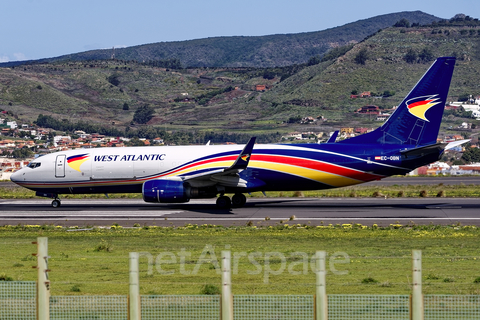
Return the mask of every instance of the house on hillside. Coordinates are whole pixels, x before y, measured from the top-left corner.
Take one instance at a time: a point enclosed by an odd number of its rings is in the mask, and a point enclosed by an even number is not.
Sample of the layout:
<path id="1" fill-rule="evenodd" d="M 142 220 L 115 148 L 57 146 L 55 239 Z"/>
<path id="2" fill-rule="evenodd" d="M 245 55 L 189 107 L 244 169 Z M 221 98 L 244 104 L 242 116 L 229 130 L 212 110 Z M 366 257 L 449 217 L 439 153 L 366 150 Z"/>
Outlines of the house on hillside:
<path id="1" fill-rule="evenodd" d="M 358 112 L 356 113 L 363 114 L 368 114 L 379 115 L 380 113 L 380 109 L 378 106 L 374 105 L 366 105 L 368 106 L 364 106 L 356 111 Z"/>
<path id="2" fill-rule="evenodd" d="M 256 91 L 265 91 L 266 89 L 266 85 L 256 85 L 255 88 Z"/>

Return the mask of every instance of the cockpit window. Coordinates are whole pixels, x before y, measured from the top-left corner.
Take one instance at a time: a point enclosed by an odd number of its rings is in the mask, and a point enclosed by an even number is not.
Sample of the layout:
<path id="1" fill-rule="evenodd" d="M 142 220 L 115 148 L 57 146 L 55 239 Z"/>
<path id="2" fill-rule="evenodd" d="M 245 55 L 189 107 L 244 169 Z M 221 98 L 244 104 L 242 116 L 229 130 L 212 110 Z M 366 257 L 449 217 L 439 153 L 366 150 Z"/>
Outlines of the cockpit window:
<path id="1" fill-rule="evenodd" d="M 40 167 L 41 165 L 41 163 L 39 162 L 32 162 L 30 163 L 29 163 L 28 167 L 33 169 L 36 168 Z"/>

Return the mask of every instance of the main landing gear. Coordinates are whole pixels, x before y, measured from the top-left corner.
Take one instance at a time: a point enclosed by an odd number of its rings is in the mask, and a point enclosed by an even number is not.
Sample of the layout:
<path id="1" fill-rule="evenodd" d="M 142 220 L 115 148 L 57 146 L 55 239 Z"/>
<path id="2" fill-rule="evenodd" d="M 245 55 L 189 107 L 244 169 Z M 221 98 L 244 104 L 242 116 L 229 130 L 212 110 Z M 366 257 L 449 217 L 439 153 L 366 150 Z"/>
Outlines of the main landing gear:
<path id="1" fill-rule="evenodd" d="M 247 200 L 245 195 L 240 193 L 236 193 L 231 200 L 228 196 L 222 195 L 217 198 L 216 204 L 218 208 L 224 209 L 228 209 L 232 207 L 234 208 L 238 208 L 242 207 L 246 204 L 246 200 Z"/>

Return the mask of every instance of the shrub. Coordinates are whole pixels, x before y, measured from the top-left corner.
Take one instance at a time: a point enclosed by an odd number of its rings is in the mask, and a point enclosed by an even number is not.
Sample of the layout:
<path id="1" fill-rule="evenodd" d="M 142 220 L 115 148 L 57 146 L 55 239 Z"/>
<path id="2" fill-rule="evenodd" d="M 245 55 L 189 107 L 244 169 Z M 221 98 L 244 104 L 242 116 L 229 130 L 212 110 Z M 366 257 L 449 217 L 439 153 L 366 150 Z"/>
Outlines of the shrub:
<path id="1" fill-rule="evenodd" d="M 441 278 L 438 275 L 431 273 L 427 275 L 426 278 L 428 280 L 437 280 Z"/>
<path id="2" fill-rule="evenodd" d="M 112 245 L 105 240 L 102 239 L 100 244 L 99 244 L 95 247 L 94 251 L 98 252 L 103 251 L 109 252 L 113 251 L 113 249 Z"/>
<path id="3" fill-rule="evenodd" d="M 367 49 L 363 48 L 363 49 L 359 51 L 359 52 L 355 57 L 354 59 L 357 64 L 365 65 L 366 62 L 368 58 L 368 54 Z"/>
<path id="4" fill-rule="evenodd" d="M 220 294 L 220 290 L 218 286 L 210 284 L 205 284 L 207 285 L 204 285 L 201 291 L 201 294 L 210 295 L 216 295 Z"/>
<path id="5" fill-rule="evenodd" d="M 304 196 L 303 192 L 299 191 L 295 191 L 297 192 L 294 192 L 293 197 L 304 197 Z"/>
<path id="6" fill-rule="evenodd" d="M 361 282 L 364 284 L 367 284 L 378 283 L 378 280 L 375 279 L 371 277 L 366 277 L 368 278 L 364 278 Z"/>
<path id="7" fill-rule="evenodd" d="M 7 277 L 5 273 L 1 273 L 3 274 L 0 274 L 0 281 L 13 281 L 13 278 L 8 276 Z"/>
<path id="8" fill-rule="evenodd" d="M 78 285 L 75 285 L 71 287 L 70 291 L 73 292 L 79 292 L 81 291 Z"/>

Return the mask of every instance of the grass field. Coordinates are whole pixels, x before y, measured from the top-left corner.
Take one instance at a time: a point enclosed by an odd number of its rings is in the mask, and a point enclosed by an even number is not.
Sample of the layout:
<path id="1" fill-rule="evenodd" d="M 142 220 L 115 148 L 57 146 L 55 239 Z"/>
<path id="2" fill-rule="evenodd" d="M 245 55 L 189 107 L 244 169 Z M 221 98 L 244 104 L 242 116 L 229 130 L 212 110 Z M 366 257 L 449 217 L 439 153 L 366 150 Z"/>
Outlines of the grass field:
<path id="1" fill-rule="evenodd" d="M 227 249 L 231 251 L 233 272 L 232 278 L 234 294 L 315 294 L 315 276 L 308 264 L 316 250 L 327 250 L 327 294 L 407 294 L 411 292 L 411 249 L 421 249 L 423 253 L 423 291 L 427 294 L 480 294 L 480 231 L 477 227 L 459 226 L 403 226 L 395 225 L 385 228 L 345 225 L 314 227 L 295 225 L 279 224 L 272 227 L 232 227 L 187 225 L 179 228 L 141 227 L 130 229 L 114 226 L 105 229 L 93 228 L 89 230 L 71 229 L 49 226 L 0 226 L 0 279 L 17 280 L 36 280 L 35 258 L 31 254 L 36 252 L 36 246 L 31 244 L 38 236 L 49 237 L 49 277 L 52 282 L 52 295 L 88 294 L 93 295 L 128 294 L 128 252 L 142 252 L 140 263 L 141 294 L 200 294 L 206 284 L 221 288 L 221 277 L 216 262 L 220 262 L 221 251 Z"/>

